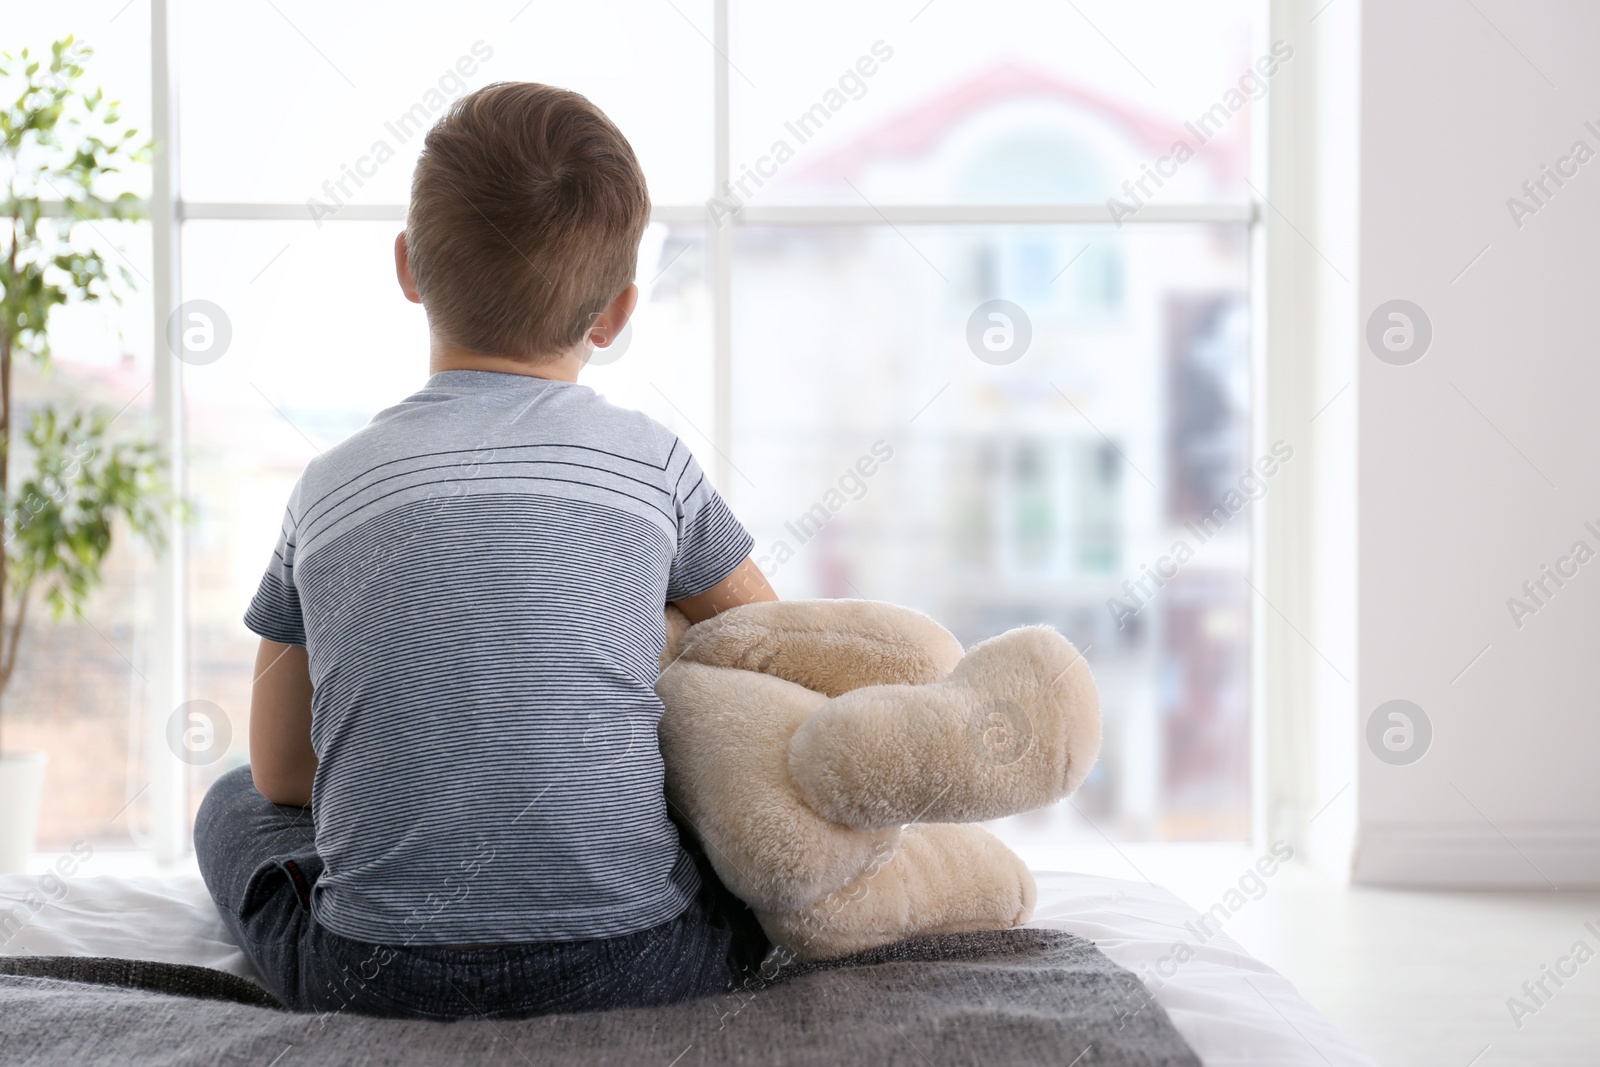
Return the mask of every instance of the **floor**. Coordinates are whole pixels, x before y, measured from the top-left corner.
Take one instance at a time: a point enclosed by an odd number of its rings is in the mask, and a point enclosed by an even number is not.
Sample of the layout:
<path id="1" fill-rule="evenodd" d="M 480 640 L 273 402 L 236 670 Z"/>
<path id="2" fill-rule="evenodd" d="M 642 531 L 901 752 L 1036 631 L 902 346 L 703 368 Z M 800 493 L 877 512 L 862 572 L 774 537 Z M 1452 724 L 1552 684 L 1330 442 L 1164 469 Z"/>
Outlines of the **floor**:
<path id="1" fill-rule="evenodd" d="M 1352 888 L 1311 867 L 1291 862 L 1263 880 L 1249 877 L 1258 854 L 1241 846 L 1093 845 L 1079 842 L 1066 847 L 1022 849 L 1035 866 L 1149 880 L 1165 886 L 1203 913 L 1237 889 L 1249 903 L 1239 908 L 1234 897 L 1222 927 L 1252 953 L 1290 978 L 1305 996 L 1386 1067 L 1600 1067 L 1600 893 L 1442 893 Z M 148 873 L 151 860 L 137 853 L 97 855 L 102 874 Z M 1528 1010 L 1514 1019 L 1507 1002 L 1517 997 Z M 1558 967 L 1570 973 L 1558 983 L 1548 975 Z M 36 856 L 41 872 L 50 857 Z"/>
<path id="2" fill-rule="evenodd" d="M 1244 879 L 1246 903 L 1222 927 L 1252 953 L 1291 979 L 1305 996 L 1386 1067 L 1600 1067 L 1600 892 L 1490 893 L 1419 892 L 1350 887 L 1309 866 L 1292 862 L 1259 882 L 1246 876 L 1257 856 L 1243 847 L 1110 846 L 1075 851 L 1073 869 L 1126 878 L 1146 878 L 1165 886 L 1204 913 Z M 1513 1017 L 1511 997 L 1526 1007 Z"/>
<path id="3" fill-rule="evenodd" d="M 1600 943 L 1600 893 L 1446 893 L 1344 888 L 1313 872 L 1295 870 L 1258 908 L 1241 913 L 1228 929 L 1250 951 L 1294 980 L 1304 994 L 1388 1067 L 1498 1067 L 1502 1065 L 1600 1065 L 1600 964 L 1592 961 Z M 1559 964 L 1571 977 L 1551 976 Z"/>

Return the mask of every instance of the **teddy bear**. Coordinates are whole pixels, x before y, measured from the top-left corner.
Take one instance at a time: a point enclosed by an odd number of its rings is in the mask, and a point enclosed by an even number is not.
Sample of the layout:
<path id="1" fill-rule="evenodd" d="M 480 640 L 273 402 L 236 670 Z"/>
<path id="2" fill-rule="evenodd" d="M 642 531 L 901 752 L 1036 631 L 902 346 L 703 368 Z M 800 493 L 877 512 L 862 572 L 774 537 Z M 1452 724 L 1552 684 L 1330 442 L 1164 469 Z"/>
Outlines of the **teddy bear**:
<path id="1" fill-rule="evenodd" d="M 771 942 L 801 963 L 835 958 L 915 936 L 1010 928 L 1030 920 L 1036 884 L 1021 859 L 978 823 L 1046 806 L 1070 794 L 1083 782 L 1096 758 L 1100 739 L 1099 701 L 1090 669 L 1073 645 L 1047 625 L 1016 628 L 966 649 L 940 624 L 909 608 L 857 599 L 752 603 L 693 625 L 669 607 L 668 638 L 657 690 L 665 709 L 658 728 L 670 814 L 700 845 L 726 887 L 750 906 Z"/>

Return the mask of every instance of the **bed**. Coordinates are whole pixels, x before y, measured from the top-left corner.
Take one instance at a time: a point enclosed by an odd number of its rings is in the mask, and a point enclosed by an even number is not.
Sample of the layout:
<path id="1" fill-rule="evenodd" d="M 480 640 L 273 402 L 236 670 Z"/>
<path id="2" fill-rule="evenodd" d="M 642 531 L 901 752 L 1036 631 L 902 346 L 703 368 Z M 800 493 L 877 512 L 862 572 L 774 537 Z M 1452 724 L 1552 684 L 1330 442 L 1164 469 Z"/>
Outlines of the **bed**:
<path id="1" fill-rule="evenodd" d="M 1039 872 L 1040 901 L 1030 932 L 1007 942 L 1056 951 L 1080 950 L 1077 963 L 1102 958 L 1137 992 L 1116 1010 L 1111 1025 L 1120 1034 L 1165 1019 L 1205 1067 L 1323 1065 L 1331 1067 L 1374 1067 L 1375 1062 L 1300 996 L 1289 981 L 1252 957 L 1224 933 L 1201 926 L 1199 914 L 1165 890 L 1149 884 L 1090 875 Z M 0 875 L 0 956 L 103 957 L 198 966 L 253 982 L 258 977 L 225 930 L 197 875 L 186 872 L 159 876 L 81 877 L 41 894 L 39 875 Z M 147 993 L 128 1012 L 128 1030 L 118 1030 L 117 1012 L 91 999 L 73 1000 L 78 983 L 14 976 L 0 977 L 0 993 L 20 998 L 52 1021 L 46 1035 L 5 1032 L 0 1061 L 9 1060 L 8 1049 L 47 1048 L 42 1042 L 59 1040 L 61 1058 L 82 1062 L 145 1062 L 125 1045 L 151 1036 L 152 1011 L 182 1016 L 183 998 Z M 919 1035 L 988 1032 L 992 1038 L 1028 1021 L 1021 1002 L 989 999 L 914 1027 L 891 985 L 873 986 L 873 970 L 860 970 L 850 977 L 851 1001 L 873 1006 L 864 1016 L 886 1042 L 872 1062 L 971 1062 L 956 1052 L 968 1046 Z M 283 1036 L 283 1013 L 236 1004 L 213 1005 L 211 1028 L 236 1028 L 243 1037 L 229 1052 L 253 1056 L 281 1045 L 282 1067 L 305 1061 Z M 497 1047 L 514 1063 L 554 1063 L 536 1047 L 518 1047 L 509 1023 L 489 1024 L 482 1032 L 487 1043 L 474 1057 L 488 1063 Z M 1052 1049 L 1062 1067 L 1112 1062 L 1184 1063 L 1182 1056 L 1119 1059 L 1091 1046 Z M 803 1027 L 764 1053 L 768 1062 L 827 1062 L 806 1057 L 806 1041 L 822 1039 Z M 400 1046 L 361 1057 L 374 1064 L 414 1062 Z M 702 1058 L 710 1042 L 691 1043 L 680 1054 L 681 1064 L 735 1061 Z M 634 1029 L 650 1028 L 649 1016 L 605 1015 Z M 192 1062 L 170 1047 L 160 1062 Z M 385 1022 L 393 1028 L 443 1025 Z M 1024 981 L 1024 972 L 1012 970 L 1006 981 Z M 1037 1027 L 1017 1042 L 1039 1039 Z M 100 1019 L 79 1025 L 86 1012 Z"/>

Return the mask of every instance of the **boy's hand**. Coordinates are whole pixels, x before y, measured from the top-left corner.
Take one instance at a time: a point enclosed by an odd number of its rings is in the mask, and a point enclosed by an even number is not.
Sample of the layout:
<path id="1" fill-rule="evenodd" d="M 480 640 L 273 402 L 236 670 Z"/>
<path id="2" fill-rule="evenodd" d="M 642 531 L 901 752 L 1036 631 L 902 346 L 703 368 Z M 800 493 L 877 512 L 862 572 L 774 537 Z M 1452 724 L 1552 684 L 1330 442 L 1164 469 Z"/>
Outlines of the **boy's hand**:
<path id="1" fill-rule="evenodd" d="M 693 623 L 698 623 L 729 609 L 751 603 L 775 601 L 779 598 L 753 559 L 747 557 L 737 568 L 718 584 L 700 594 L 672 602 Z"/>

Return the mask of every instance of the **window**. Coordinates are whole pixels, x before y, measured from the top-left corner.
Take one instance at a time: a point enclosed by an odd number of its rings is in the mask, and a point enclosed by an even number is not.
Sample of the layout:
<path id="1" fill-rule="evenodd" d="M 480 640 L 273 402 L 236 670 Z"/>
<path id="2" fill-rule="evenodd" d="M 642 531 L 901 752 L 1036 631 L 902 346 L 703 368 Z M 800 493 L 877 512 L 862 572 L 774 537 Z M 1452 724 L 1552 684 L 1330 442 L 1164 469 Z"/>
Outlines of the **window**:
<path id="1" fill-rule="evenodd" d="M 124 538 L 105 563 L 103 586 L 82 615 L 53 620 L 43 603 L 32 602 L 15 674 L 4 695 L 4 747 L 41 750 L 46 754 L 46 803 L 40 817 L 39 848 L 64 850 L 80 839 L 125 848 L 145 843 L 144 825 L 130 806 L 149 777 L 142 724 L 148 713 L 144 675 L 149 674 L 150 554 Z M 22 358 L 15 363 L 15 424 L 20 438 L 36 405 L 45 401 L 118 413 L 116 427 L 154 434 L 148 385 L 152 374 L 152 236 L 149 224 L 101 222 L 78 227 L 73 240 L 96 246 L 112 268 L 125 267 L 139 283 L 118 302 L 58 308 L 51 321 L 53 368 L 44 374 Z M 85 85 L 103 85 L 109 98 L 120 101 L 124 124 L 149 134 L 151 113 L 148 13 L 136 5 L 112 19 L 113 8 L 88 14 L 78 5 L 10 5 L 6 12 L 0 46 L 14 55 L 23 47 L 49 57 L 49 43 L 75 33 L 78 44 L 92 50 Z M 147 171 L 127 173 L 124 189 L 142 197 L 151 189 Z M 11 462 L 13 486 L 32 461 L 21 443 Z"/>
<path id="2" fill-rule="evenodd" d="M 1050 622 L 1087 652 L 1104 700 L 1105 734 L 1100 762 L 1072 806 L 1024 817 L 1003 828 L 1020 842 L 1071 838 L 1089 817 L 1124 838 L 1248 837 L 1248 546 L 1243 520 L 1231 522 L 1161 587 L 1130 595 L 1123 583 L 1145 575 L 1225 492 L 1248 465 L 1248 241 L 1241 223 L 1136 227 L 935 225 L 742 228 L 733 247 L 733 505 L 757 538 L 756 556 L 784 597 L 860 597 L 904 603 L 940 619 L 967 645 L 1016 625 Z M 987 299 L 1013 297 L 1031 337 L 1019 359 L 996 366 L 974 355 L 968 322 Z M 1113 262 L 1124 283 L 1090 285 L 1085 301 L 1073 272 Z M 876 461 L 871 478 L 852 474 L 863 456 Z M 1034 276 L 1057 281 L 1030 296 Z"/>
<path id="3" fill-rule="evenodd" d="M 586 383 L 672 426 L 693 448 L 757 539 L 757 556 L 784 597 L 859 596 L 902 602 L 939 617 L 968 644 L 1019 623 L 1051 622 L 1086 651 L 1102 690 L 1106 733 L 1100 766 L 1073 802 L 996 827 L 1040 864 L 1077 839 L 1240 839 L 1249 835 L 1249 517 L 1219 507 L 1251 465 L 1252 105 L 1277 67 L 1255 0 L 1145 4 L 927 1 L 775 7 L 744 0 L 675 0 L 671 3 L 405 5 L 380 21 L 356 5 L 281 0 L 275 5 L 185 5 L 176 13 L 183 298 L 211 300 L 227 315 L 233 340 L 216 362 L 182 368 L 188 490 L 197 510 L 187 555 L 187 697 L 215 702 L 230 723 L 232 743 L 217 761 L 186 769 L 191 804 L 219 771 L 245 761 L 251 637 L 239 620 L 273 542 L 287 490 L 305 461 L 417 386 L 425 374 L 425 321 L 394 289 L 390 250 L 422 132 L 456 95 L 498 79 L 535 79 L 578 87 L 609 112 L 639 150 L 657 209 L 640 257 L 641 308 L 625 346 L 586 373 Z M 139 0 L 118 19 L 148 18 Z"/>

